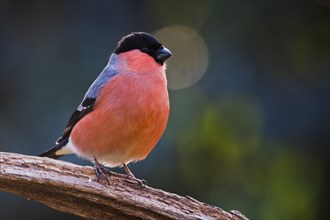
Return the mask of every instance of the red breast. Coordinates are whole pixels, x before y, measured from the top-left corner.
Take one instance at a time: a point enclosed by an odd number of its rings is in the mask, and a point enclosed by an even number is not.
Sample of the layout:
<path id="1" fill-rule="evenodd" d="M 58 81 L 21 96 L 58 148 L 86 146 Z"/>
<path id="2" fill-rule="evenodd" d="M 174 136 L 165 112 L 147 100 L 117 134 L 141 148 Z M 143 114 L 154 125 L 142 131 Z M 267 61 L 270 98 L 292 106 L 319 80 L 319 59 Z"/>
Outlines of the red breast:
<path id="1" fill-rule="evenodd" d="M 73 129 L 71 135 L 71 141 L 81 156 L 88 158 L 97 157 L 99 161 L 111 166 L 116 166 L 126 163 L 143 159 L 149 154 L 159 140 L 165 129 L 169 113 L 169 102 L 167 88 L 167 83 L 165 73 L 165 65 L 162 66 L 155 62 L 152 57 L 137 50 L 133 50 L 119 55 L 120 63 L 118 67 L 119 74 L 112 78 L 103 88 L 96 102 L 94 110 L 79 121 Z"/>

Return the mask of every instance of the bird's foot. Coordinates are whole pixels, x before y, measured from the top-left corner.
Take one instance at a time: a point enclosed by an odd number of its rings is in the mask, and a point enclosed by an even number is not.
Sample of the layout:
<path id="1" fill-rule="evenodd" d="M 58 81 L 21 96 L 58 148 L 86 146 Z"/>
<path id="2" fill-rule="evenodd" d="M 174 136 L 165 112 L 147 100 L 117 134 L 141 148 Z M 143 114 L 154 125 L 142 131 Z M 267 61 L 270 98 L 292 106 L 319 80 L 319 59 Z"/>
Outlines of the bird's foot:
<path id="1" fill-rule="evenodd" d="M 144 187 L 148 184 L 147 183 L 143 178 L 142 180 L 137 178 L 132 174 L 127 174 L 127 178 L 128 178 L 137 182 L 141 188 L 146 188 Z"/>
<path id="2" fill-rule="evenodd" d="M 110 185 L 110 183 L 108 179 L 108 175 L 110 176 L 112 175 L 110 171 L 105 167 L 98 162 L 96 158 L 94 158 L 94 169 L 97 177 L 97 181 L 99 182 L 101 178 L 102 178 L 107 181 L 108 185 Z"/>
<path id="3" fill-rule="evenodd" d="M 144 188 L 147 183 L 146 181 L 142 179 L 142 180 L 139 179 L 134 176 L 132 172 L 131 172 L 126 164 L 123 164 L 123 166 L 127 174 L 127 176 L 128 178 L 137 182 L 141 188 Z"/>

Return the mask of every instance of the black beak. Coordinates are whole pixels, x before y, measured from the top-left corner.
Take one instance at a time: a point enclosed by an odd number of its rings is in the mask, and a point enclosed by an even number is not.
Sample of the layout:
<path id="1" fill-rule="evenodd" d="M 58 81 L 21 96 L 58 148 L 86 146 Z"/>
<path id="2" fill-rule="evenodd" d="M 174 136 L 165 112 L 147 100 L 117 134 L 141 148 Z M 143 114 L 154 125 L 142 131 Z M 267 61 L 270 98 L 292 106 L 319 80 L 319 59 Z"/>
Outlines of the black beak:
<path id="1" fill-rule="evenodd" d="M 159 63 L 163 64 L 164 62 L 165 61 L 172 56 L 172 53 L 167 48 L 163 47 L 163 48 L 157 51 L 156 54 L 156 58 Z"/>

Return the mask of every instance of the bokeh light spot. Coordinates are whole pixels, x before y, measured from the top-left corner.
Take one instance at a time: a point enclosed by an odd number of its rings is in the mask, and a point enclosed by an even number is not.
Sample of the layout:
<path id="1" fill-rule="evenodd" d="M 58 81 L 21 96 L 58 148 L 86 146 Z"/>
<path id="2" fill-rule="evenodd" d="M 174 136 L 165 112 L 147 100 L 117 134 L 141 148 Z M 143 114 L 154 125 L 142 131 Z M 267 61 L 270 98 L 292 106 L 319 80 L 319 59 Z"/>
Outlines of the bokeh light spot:
<path id="1" fill-rule="evenodd" d="M 209 60 L 208 51 L 207 45 L 202 37 L 193 29 L 186 26 L 182 26 L 176 25 L 174 26 L 169 26 L 162 29 L 158 30 L 154 33 L 157 38 L 173 53 L 173 57 L 167 62 L 168 69 L 167 70 L 167 76 L 169 88 L 174 89 L 181 89 L 186 88 L 195 84 L 201 79 L 205 72 L 207 68 Z"/>

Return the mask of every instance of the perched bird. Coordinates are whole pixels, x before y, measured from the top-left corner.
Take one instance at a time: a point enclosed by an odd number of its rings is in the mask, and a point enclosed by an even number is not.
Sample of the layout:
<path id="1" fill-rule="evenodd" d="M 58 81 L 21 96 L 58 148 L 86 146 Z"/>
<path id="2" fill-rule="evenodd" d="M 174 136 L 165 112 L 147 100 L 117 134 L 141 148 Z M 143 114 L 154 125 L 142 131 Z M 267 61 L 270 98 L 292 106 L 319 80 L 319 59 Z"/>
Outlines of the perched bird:
<path id="1" fill-rule="evenodd" d="M 169 114 L 169 101 L 165 71 L 166 67 L 165 61 L 173 54 L 166 48 L 153 35 L 143 32 L 133 32 L 120 40 L 112 54 L 107 65 L 89 88 L 82 101 L 69 120 L 61 136 L 57 141 L 55 146 L 46 152 L 39 155 L 54 158 L 73 153 L 94 163 L 94 167 L 98 180 L 102 177 L 109 182 L 105 173 L 110 173 L 103 165 L 110 167 L 123 166 L 129 177 L 143 185 L 142 181 L 135 178 L 127 166 L 128 163 L 145 159 L 159 140 L 165 129 Z"/>

